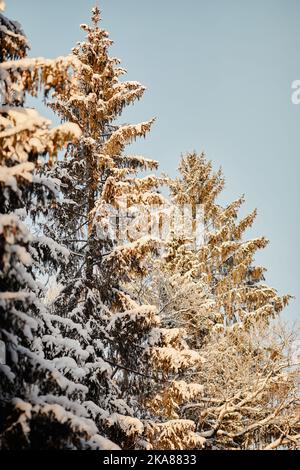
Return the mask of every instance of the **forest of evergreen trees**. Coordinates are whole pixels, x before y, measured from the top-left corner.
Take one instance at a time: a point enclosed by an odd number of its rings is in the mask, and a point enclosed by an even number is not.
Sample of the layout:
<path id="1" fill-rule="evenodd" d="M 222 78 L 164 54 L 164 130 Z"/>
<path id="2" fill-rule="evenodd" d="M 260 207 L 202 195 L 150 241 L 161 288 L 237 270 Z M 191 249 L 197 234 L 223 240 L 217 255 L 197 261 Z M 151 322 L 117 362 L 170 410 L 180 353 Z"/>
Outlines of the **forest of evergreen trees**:
<path id="1" fill-rule="evenodd" d="M 142 98 L 145 88 L 137 81 L 127 81 L 119 60 L 110 56 L 111 39 L 102 27 L 99 8 L 93 7 L 90 25 L 81 24 L 87 39 L 75 45 L 69 56 L 55 59 L 28 58 L 28 41 L 19 23 L 4 16 L 4 1 L 0 3 L 0 240 L 0 450 L 34 449 L 212 450 L 300 449 L 299 357 L 294 353 L 297 333 L 280 322 L 280 314 L 290 300 L 289 295 L 281 296 L 264 281 L 265 267 L 255 265 L 255 254 L 269 243 L 264 236 L 248 240 L 246 231 L 255 222 L 256 210 L 244 217 L 238 216 L 244 197 L 222 206 L 219 201 L 224 185 L 224 172 L 215 170 L 204 154 L 189 153 L 181 157 L 177 179 L 157 175 L 158 162 L 130 153 L 130 143 L 150 132 L 154 120 L 137 124 L 121 124 L 123 109 Z M 26 97 L 41 95 L 61 121 L 61 126 L 50 128 L 51 123 L 34 109 L 26 107 Z"/>

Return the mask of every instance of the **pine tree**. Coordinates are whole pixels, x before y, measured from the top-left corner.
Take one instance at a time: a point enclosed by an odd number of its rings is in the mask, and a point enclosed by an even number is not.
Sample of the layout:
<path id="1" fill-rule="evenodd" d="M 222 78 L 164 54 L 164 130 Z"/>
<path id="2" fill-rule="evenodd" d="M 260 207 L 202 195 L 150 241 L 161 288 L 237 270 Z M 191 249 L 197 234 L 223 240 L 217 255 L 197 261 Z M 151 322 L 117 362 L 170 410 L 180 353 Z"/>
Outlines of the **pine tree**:
<path id="1" fill-rule="evenodd" d="M 156 175 L 136 176 L 140 171 L 156 169 L 158 163 L 138 155 L 123 156 L 124 147 L 138 137 L 144 137 L 151 127 L 153 120 L 136 125 L 121 125 L 116 122 L 124 107 L 142 97 L 145 88 L 137 82 L 119 81 L 124 72 L 118 59 L 109 57 L 109 48 L 112 43 L 107 32 L 99 27 L 100 11 L 96 6 L 92 13 L 92 26 L 80 25 L 87 34 L 87 40 L 80 43 L 73 49 L 77 69 L 70 89 L 65 94 L 57 93 L 52 108 L 64 119 L 77 123 L 83 133 L 78 143 L 70 145 L 65 160 L 56 164 L 51 175 L 61 181 L 62 194 L 53 213 L 53 224 L 47 226 L 47 235 L 62 240 L 70 251 L 70 259 L 66 270 L 60 270 L 57 281 L 64 286 L 52 303 L 52 312 L 60 318 L 64 318 L 68 333 L 87 353 L 87 358 L 81 357 L 81 366 L 85 373 L 83 380 L 89 391 L 84 405 L 95 420 L 100 431 L 123 448 L 157 447 L 162 448 L 192 448 L 202 445 L 203 439 L 196 435 L 194 421 L 178 419 L 179 406 L 187 399 L 191 400 L 202 392 L 202 386 L 185 384 L 182 378 L 184 369 L 194 367 L 201 359 L 198 354 L 189 349 L 184 339 L 184 332 L 179 329 L 170 330 L 162 328 L 155 308 L 149 305 L 142 305 L 126 291 L 125 283 L 133 283 L 146 274 L 145 259 L 156 252 L 160 241 L 148 235 L 150 226 L 145 224 L 153 204 L 160 206 L 164 201 L 158 190 L 160 182 Z M 80 324 L 87 335 L 82 335 L 81 331 L 69 328 L 69 322 Z M 129 229 L 126 225 L 126 217 L 132 221 Z M 57 344 L 51 352 L 56 355 Z"/>
<path id="2" fill-rule="evenodd" d="M 50 60 L 25 58 L 28 47 L 27 40 L 19 24 L 0 15 L 0 74 L 2 89 L 0 112 L 0 305 L 0 339 L 4 347 L 4 354 L 0 366 L 0 449 L 94 448 L 115 446 L 99 436 L 95 424 L 86 417 L 85 413 L 77 399 L 84 396 L 86 388 L 66 375 L 57 362 L 48 360 L 45 356 L 45 341 L 62 337 L 59 330 L 52 327 L 53 319 L 39 298 L 43 290 L 41 277 L 46 266 L 68 255 L 66 250 L 49 238 L 37 236 L 25 223 L 29 215 L 36 219 L 46 214 L 50 203 L 55 200 L 57 189 L 54 181 L 41 175 L 41 168 L 45 163 L 41 157 L 48 155 L 54 156 L 66 143 L 79 137 L 80 131 L 76 125 L 65 124 L 54 129 L 49 128 L 50 123 L 34 110 L 23 108 L 26 92 L 35 95 L 43 84 L 45 94 L 53 90 L 62 92 L 69 84 L 69 59 Z M 66 401 L 74 408 L 66 411 Z"/>

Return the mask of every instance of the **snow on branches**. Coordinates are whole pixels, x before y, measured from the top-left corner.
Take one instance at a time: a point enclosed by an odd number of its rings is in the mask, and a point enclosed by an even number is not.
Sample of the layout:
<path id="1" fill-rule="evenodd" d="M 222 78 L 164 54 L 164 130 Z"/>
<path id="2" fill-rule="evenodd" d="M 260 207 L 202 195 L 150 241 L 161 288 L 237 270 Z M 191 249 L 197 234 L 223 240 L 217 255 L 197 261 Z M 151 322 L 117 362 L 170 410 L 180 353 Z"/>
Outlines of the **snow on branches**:
<path id="1" fill-rule="evenodd" d="M 289 296 L 280 297 L 275 289 L 264 284 L 264 267 L 255 265 L 255 253 L 268 245 L 264 237 L 245 240 L 244 233 L 255 221 L 256 211 L 239 220 L 239 210 L 244 201 L 243 196 L 225 207 L 216 201 L 226 183 L 221 170 L 215 172 L 205 156 L 192 153 L 182 158 L 179 177 L 174 180 L 140 172 L 157 170 L 158 162 L 139 155 L 125 155 L 125 148 L 151 130 L 154 120 L 133 124 L 119 123 L 123 110 L 144 96 L 145 87 L 138 82 L 122 80 L 126 73 L 118 59 L 110 56 L 111 38 L 100 25 L 100 11 L 96 6 L 92 11 L 92 25 L 80 25 L 87 37 L 76 45 L 69 56 L 55 59 L 27 58 L 28 42 L 19 24 L 0 15 L 0 338 L 4 354 L 0 369 L 0 449 L 91 449 L 106 450 L 129 449 L 197 449 L 296 448 L 299 443 L 299 376 L 291 351 L 294 338 L 285 336 L 286 331 L 275 334 L 269 322 L 288 304 Z M 49 121 L 35 111 L 24 107 L 26 95 L 38 96 L 40 92 L 64 123 L 52 130 Z M 172 192 L 169 202 L 162 195 L 159 188 L 166 182 Z M 183 221 L 184 205 L 189 205 L 189 219 Z M 202 205 L 203 217 L 199 223 L 197 205 Z M 203 223 L 201 244 L 195 238 Z M 54 158 L 66 147 L 65 158 Z M 193 231 L 187 235 L 184 229 L 189 223 Z"/>
<path id="2" fill-rule="evenodd" d="M 4 15 L 0 14 L 0 62 L 10 59 L 21 58 L 25 56 L 29 47 L 27 39 L 19 23 L 8 19 Z M 3 1 L 1 1 L 0 6 L 0 11 L 3 11 L 5 9 L 5 5 Z"/>

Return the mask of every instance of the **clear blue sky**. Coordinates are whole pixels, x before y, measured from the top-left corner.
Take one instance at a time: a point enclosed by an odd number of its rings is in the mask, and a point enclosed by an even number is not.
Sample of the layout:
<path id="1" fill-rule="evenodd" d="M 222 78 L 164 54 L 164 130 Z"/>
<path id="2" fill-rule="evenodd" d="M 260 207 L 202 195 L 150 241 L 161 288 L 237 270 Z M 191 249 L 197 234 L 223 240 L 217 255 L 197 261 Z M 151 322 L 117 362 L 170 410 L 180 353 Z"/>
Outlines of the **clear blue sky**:
<path id="1" fill-rule="evenodd" d="M 300 107 L 291 103 L 291 82 L 300 78 L 300 0 L 100 0 L 104 25 L 115 42 L 113 53 L 122 60 L 122 64 L 128 71 L 128 78 L 142 82 L 149 88 L 144 99 L 124 114 L 124 121 L 131 122 L 157 117 L 156 125 L 147 140 L 136 145 L 134 149 L 160 161 L 161 170 L 174 176 L 181 152 L 192 150 L 205 151 L 216 167 L 223 166 L 227 182 L 223 200 L 229 202 L 244 192 L 247 200 L 246 209 L 258 208 L 259 216 L 250 236 L 265 235 L 271 240 L 270 246 L 256 258 L 269 269 L 267 281 L 281 292 L 288 292 L 298 296 L 286 313 L 290 319 L 299 319 L 300 295 L 299 233 Z M 6 14 L 22 23 L 32 45 L 31 55 L 51 57 L 68 54 L 72 46 L 83 37 L 78 24 L 88 22 L 93 0 L 7 0 Z"/>

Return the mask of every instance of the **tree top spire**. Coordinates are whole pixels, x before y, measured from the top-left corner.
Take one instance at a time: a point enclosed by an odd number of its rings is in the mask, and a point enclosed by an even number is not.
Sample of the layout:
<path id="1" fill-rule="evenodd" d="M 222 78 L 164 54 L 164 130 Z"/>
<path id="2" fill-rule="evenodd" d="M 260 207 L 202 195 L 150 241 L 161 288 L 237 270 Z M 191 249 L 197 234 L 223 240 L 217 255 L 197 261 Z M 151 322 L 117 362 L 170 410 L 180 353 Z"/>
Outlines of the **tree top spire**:
<path id="1" fill-rule="evenodd" d="M 92 9 L 92 22 L 93 22 L 95 26 L 97 26 L 101 19 L 101 14 L 100 9 L 98 3 L 98 1 L 96 1 L 96 3 L 94 7 Z"/>

